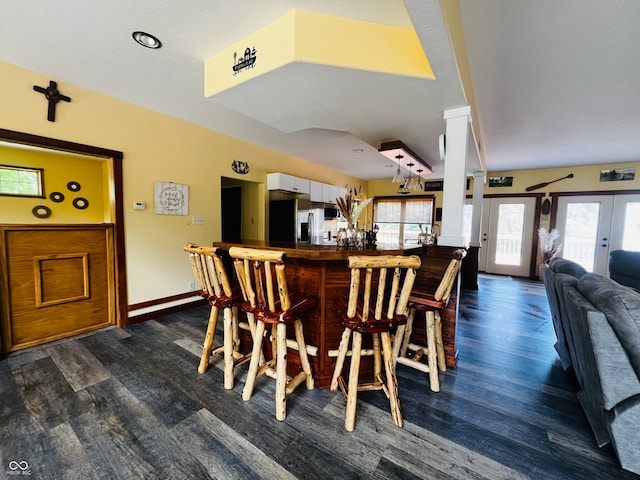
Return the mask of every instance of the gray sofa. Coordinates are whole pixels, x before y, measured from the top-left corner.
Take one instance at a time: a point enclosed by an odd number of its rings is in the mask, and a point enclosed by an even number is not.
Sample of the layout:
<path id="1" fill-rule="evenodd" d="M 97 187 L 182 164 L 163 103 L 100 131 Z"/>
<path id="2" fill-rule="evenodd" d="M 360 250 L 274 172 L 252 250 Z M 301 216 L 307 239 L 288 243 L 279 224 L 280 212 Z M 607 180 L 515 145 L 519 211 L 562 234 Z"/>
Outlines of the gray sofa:
<path id="1" fill-rule="evenodd" d="M 542 266 L 542 275 L 548 298 L 557 340 L 555 347 L 565 369 L 574 371 L 580 387 L 577 395 L 599 446 L 612 442 L 622 468 L 640 474 L 640 293 L 607 277 L 586 272 L 576 263 L 556 257 L 548 266 Z"/>
<path id="2" fill-rule="evenodd" d="M 609 261 L 609 274 L 610 278 L 623 285 L 629 286 L 640 292 L 640 252 L 635 251 L 615 250 L 610 252 Z"/>

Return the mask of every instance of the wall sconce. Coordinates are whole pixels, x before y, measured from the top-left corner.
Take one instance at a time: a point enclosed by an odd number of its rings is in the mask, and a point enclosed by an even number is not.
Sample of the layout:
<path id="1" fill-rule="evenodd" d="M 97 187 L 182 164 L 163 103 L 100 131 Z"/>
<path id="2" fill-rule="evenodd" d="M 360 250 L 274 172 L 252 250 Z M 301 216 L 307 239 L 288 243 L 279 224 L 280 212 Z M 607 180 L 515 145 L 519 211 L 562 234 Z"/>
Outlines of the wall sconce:
<path id="1" fill-rule="evenodd" d="M 432 167 L 408 147 L 400 140 L 382 143 L 379 152 L 391 160 L 398 165 L 398 170 L 401 166 L 406 169 L 410 170 L 409 165 L 413 166 L 416 165 L 422 167 L 421 171 L 426 172 L 425 174 L 433 173 Z M 398 172 L 394 177 L 394 183 L 399 183 Z"/>

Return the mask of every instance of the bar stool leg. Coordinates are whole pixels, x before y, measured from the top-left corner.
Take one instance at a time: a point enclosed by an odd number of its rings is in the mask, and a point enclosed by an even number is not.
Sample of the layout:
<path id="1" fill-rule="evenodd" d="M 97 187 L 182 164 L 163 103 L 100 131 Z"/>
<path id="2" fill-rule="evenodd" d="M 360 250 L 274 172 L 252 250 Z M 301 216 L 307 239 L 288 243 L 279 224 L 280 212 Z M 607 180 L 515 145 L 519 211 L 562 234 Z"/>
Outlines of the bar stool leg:
<path id="1" fill-rule="evenodd" d="M 240 348 L 239 329 L 238 310 L 238 306 L 231 307 L 232 315 L 233 337 L 233 351 L 238 352 Z"/>
<path id="2" fill-rule="evenodd" d="M 441 315 L 439 311 L 435 311 L 435 323 L 436 343 L 436 347 L 438 359 L 438 366 L 441 371 L 446 371 L 446 361 L 445 357 L 443 340 L 442 329 L 442 324 Z"/>
<path id="3" fill-rule="evenodd" d="M 395 366 L 393 360 L 393 356 L 389 332 L 381 332 L 381 339 L 387 384 L 388 396 L 389 394 L 390 407 L 394 424 L 400 427 L 403 427 L 403 420 L 400 405 L 397 380 L 395 372 Z"/>
<path id="4" fill-rule="evenodd" d="M 336 365 L 334 371 L 330 388 L 331 391 L 336 391 L 338 387 L 338 378 L 341 376 L 345 358 L 347 353 L 352 330 L 346 327 L 343 332 L 341 340 L 338 351 L 338 355 L 336 359 Z"/>
<path id="5" fill-rule="evenodd" d="M 428 360 L 429 369 L 430 387 L 433 392 L 440 392 L 438 372 L 435 332 L 435 316 L 433 311 L 428 311 L 426 314 L 427 338 Z"/>
<path id="6" fill-rule="evenodd" d="M 243 392 L 243 400 L 247 401 L 251 398 L 253 391 L 260 361 L 262 348 L 262 342 L 265 329 L 265 325 L 262 321 L 257 321 L 255 331 L 256 334 L 254 338 L 253 346 L 250 363 Z"/>
<path id="7" fill-rule="evenodd" d="M 407 312 L 407 321 L 404 330 L 402 338 L 402 342 L 400 350 L 400 356 L 405 357 L 407 353 L 409 342 L 410 344 L 410 339 L 412 332 L 413 321 L 415 316 L 415 312 L 416 312 L 415 308 L 409 308 Z"/>
<path id="8" fill-rule="evenodd" d="M 202 350 L 202 353 L 198 369 L 198 373 L 202 374 L 205 373 L 208 367 L 213 345 L 218 318 L 219 308 L 214 306 L 212 306 L 209 318 L 208 325 Z"/>
<path id="9" fill-rule="evenodd" d="M 381 334 L 377 333 L 372 334 L 373 346 L 374 368 L 374 381 L 380 378 L 382 370 L 382 363 L 381 346 L 380 335 Z"/>
<path id="10" fill-rule="evenodd" d="M 311 365 L 308 358 L 306 347 L 306 343 L 304 337 L 302 321 L 298 319 L 294 321 L 294 327 L 300 360 L 303 371 L 306 375 L 306 388 L 310 390 L 314 389 L 314 378 L 312 374 Z"/>
<path id="11" fill-rule="evenodd" d="M 234 384 L 234 376 L 233 371 L 234 363 L 233 324 L 233 314 L 230 308 L 223 308 L 224 316 L 224 389 L 232 389 Z"/>
<path id="12" fill-rule="evenodd" d="M 286 414 L 286 397 L 287 375 L 287 356 L 286 333 L 286 323 L 278 323 L 276 329 L 276 352 L 273 353 L 276 357 L 276 387 L 275 398 L 276 416 L 277 420 L 281 421 L 285 420 Z"/>
<path id="13" fill-rule="evenodd" d="M 355 422 L 357 399 L 359 375 L 361 354 L 362 334 L 356 331 L 353 331 L 352 352 L 348 388 L 346 414 L 345 427 L 347 431 L 353 431 L 355 426 Z"/>

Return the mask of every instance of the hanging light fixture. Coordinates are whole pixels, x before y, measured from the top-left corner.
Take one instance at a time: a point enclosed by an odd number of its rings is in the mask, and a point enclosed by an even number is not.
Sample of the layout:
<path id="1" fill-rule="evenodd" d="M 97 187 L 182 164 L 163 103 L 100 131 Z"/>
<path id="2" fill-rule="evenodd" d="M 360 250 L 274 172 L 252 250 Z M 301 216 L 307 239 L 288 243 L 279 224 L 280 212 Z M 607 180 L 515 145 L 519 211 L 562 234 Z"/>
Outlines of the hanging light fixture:
<path id="1" fill-rule="evenodd" d="M 414 190 L 419 191 L 423 190 L 424 189 L 424 185 L 421 178 L 421 173 L 424 169 L 417 169 L 418 176 L 413 186 Z"/>
<path id="2" fill-rule="evenodd" d="M 413 162 L 409 162 L 408 164 L 407 162 L 407 167 L 409 167 L 409 176 L 406 182 L 405 186 L 408 190 L 412 190 L 415 188 L 414 183 L 414 181 L 412 175 L 412 168 L 415 164 Z"/>
<path id="3" fill-rule="evenodd" d="M 397 194 L 404 195 L 408 195 L 410 192 L 409 188 L 407 186 L 407 182 L 402 183 L 404 184 L 400 184 L 399 188 L 398 186 Z"/>
<path id="4" fill-rule="evenodd" d="M 403 157 L 403 155 L 398 154 L 395 158 L 396 161 L 398 165 L 397 164 L 397 169 L 395 174 L 392 179 L 392 183 L 401 183 L 401 184 L 405 183 L 405 179 L 401 172 L 400 167 L 401 162 Z"/>

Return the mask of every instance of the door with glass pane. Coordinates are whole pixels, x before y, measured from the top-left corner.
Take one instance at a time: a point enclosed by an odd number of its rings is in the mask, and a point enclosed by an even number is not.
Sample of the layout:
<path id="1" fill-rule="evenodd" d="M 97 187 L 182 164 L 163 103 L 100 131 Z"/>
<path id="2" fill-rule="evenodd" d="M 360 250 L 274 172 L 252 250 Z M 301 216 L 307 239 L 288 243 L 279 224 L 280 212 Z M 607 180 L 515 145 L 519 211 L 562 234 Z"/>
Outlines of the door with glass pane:
<path id="1" fill-rule="evenodd" d="M 607 275 L 608 271 L 609 252 L 618 249 L 640 251 L 640 195 L 596 195 L 594 196 L 574 196 L 558 197 L 556 220 L 556 227 L 560 233 L 559 240 L 562 244 L 561 256 L 582 265 L 587 271 Z"/>
<path id="2" fill-rule="evenodd" d="M 536 197 L 511 197 L 509 198 L 494 198 L 484 199 L 483 206 L 482 233 L 481 237 L 482 247 L 479 256 L 479 270 L 489 273 L 518 276 L 530 276 L 530 270 L 536 201 Z"/>

